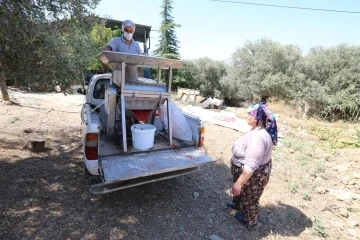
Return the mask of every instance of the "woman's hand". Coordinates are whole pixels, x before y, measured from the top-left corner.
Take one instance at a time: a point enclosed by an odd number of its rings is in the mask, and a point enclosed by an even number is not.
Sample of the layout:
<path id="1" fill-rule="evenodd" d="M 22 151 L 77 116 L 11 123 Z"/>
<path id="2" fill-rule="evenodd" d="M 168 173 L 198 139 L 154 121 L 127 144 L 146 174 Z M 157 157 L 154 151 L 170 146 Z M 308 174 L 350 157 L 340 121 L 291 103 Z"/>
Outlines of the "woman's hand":
<path id="1" fill-rule="evenodd" d="M 234 184 L 232 188 L 232 192 L 233 196 L 239 196 L 241 192 L 242 187 L 243 187 L 250 178 L 252 174 L 252 173 L 244 169 L 241 174 L 237 181 Z"/>
<path id="2" fill-rule="evenodd" d="M 239 196 L 241 192 L 242 186 L 238 181 L 236 182 L 235 182 L 232 188 L 232 192 L 233 196 Z"/>

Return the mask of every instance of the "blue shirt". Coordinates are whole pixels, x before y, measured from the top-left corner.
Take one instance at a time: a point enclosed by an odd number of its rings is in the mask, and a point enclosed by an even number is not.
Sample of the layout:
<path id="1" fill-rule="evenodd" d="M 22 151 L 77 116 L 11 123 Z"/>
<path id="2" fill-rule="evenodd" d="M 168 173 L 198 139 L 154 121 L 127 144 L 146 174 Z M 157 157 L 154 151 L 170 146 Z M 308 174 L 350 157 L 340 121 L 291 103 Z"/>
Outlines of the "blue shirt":
<path id="1" fill-rule="evenodd" d="M 112 39 L 111 39 L 107 45 L 111 47 L 112 51 L 125 53 L 134 54 L 143 54 L 142 51 L 139 46 L 138 42 L 132 39 L 131 43 L 129 44 L 126 42 L 123 36 L 119 36 L 121 37 L 116 37 Z M 126 63 L 125 72 L 125 81 L 137 81 L 138 79 L 137 65 L 127 64 Z"/>

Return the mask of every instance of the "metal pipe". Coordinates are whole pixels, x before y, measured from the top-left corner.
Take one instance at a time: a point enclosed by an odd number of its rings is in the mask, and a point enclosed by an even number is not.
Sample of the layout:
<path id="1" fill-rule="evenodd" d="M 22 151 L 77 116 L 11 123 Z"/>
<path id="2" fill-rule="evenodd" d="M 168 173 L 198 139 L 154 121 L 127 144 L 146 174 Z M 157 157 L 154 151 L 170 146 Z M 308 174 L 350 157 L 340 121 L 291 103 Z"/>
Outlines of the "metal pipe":
<path id="1" fill-rule="evenodd" d="M 150 35 L 148 39 L 149 39 L 149 47 L 147 49 L 147 53 L 150 48 L 151 43 L 150 40 Z M 150 34 L 150 33 L 149 32 L 149 34 Z"/>
<path id="2" fill-rule="evenodd" d="M 170 102 L 171 102 L 169 97 L 167 100 L 167 113 L 168 127 L 169 143 L 171 147 L 173 145 L 172 132 L 172 126 L 171 115 Z"/>
<path id="3" fill-rule="evenodd" d="M 147 29 L 144 29 L 144 45 L 143 43 L 144 47 L 143 45 L 144 49 L 144 53 L 145 53 L 149 52 L 147 50 L 146 39 L 147 41 L 146 30 Z"/>
<path id="4" fill-rule="evenodd" d="M 158 68 L 158 79 L 157 83 L 160 84 L 161 82 L 161 68 Z"/>
<path id="5" fill-rule="evenodd" d="M 125 108 L 124 90 L 125 88 L 125 62 L 122 62 L 122 71 L 121 88 L 121 118 L 122 126 L 123 144 L 123 151 L 126 152 L 127 152 L 127 146 L 126 129 L 126 125 Z"/>
<path id="6" fill-rule="evenodd" d="M 125 109 L 125 103 L 124 96 L 121 96 L 121 114 L 122 120 L 121 118 L 122 123 L 122 127 L 123 143 L 123 151 L 126 152 L 127 152 L 127 146 L 126 129 L 126 124 L 125 120 L 126 122 Z"/>
<path id="7" fill-rule="evenodd" d="M 173 145 L 172 132 L 172 124 L 171 119 L 170 102 L 170 98 L 168 98 L 167 101 L 167 105 L 168 121 L 169 138 L 170 147 L 171 146 Z M 168 93 L 171 94 L 171 90 L 172 76 L 172 67 L 170 67 L 169 70 L 168 87 Z"/>
<path id="8" fill-rule="evenodd" d="M 125 90 L 124 89 L 125 85 L 125 66 L 126 66 L 125 62 L 122 62 L 121 65 L 121 70 L 122 68 L 121 73 L 121 86 L 120 84 L 121 90 Z M 124 91 L 120 91 L 122 92 Z"/>
<path id="9" fill-rule="evenodd" d="M 171 66 L 169 69 L 168 87 L 168 91 L 171 95 L 171 91 L 172 77 L 172 70 L 173 70 Z"/>

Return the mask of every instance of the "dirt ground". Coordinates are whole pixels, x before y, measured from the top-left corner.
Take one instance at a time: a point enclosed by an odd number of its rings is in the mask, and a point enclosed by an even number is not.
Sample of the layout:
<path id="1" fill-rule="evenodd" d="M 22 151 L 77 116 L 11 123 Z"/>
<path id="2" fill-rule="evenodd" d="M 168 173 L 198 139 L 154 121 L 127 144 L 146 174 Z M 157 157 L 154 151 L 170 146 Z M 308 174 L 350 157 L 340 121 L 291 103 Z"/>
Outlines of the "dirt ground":
<path id="1" fill-rule="evenodd" d="M 229 169 L 229 160 L 231 156 L 231 146 L 241 132 L 210 124 L 206 124 L 205 149 L 208 154 L 217 160 L 215 164 L 202 167 L 200 171 L 194 174 L 99 196 L 94 196 L 88 193 L 89 179 L 83 174 L 80 111 L 83 100 L 83 95 L 44 94 L 24 93 L 12 90 L 11 95 L 20 105 L 11 105 L 0 101 L 0 239 L 182 239 L 263 239 L 360 239 L 360 165 L 359 130 L 358 126 L 339 122 L 333 124 L 297 118 L 296 109 L 286 107 L 281 104 L 269 103 L 271 109 L 279 115 L 278 125 L 281 132 L 280 145 L 274 149 L 272 177 L 261 199 L 259 217 L 260 229 L 256 231 L 249 231 L 234 218 L 235 211 L 225 207 L 225 203 L 231 200 L 230 189 L 232 180 Z M 32 138 L 46 139 L 46 147 L 44 152 L 34 153 L 24 147 L 26 140 Z M 226 110 L 236 112 L 239 117 L 243 117 L 244 109 L 230 108 Z"/>

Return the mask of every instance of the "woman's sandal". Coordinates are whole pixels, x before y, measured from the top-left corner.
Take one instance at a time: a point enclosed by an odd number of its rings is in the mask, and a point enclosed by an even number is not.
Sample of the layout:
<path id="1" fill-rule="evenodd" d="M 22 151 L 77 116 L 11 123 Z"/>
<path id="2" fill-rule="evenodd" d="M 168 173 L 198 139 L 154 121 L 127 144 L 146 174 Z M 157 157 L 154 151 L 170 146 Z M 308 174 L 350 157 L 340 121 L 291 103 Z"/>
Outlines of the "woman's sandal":
<path id="1" fill-rule="evenodd" d="M 250 231 L 254 230 L 258 230 L 261 226 L 262 225 L 258 223 L 252 224 L 247 224 L 247 223 L 244 218 L 244 214 L 242 213 L 237 213 L 236 215 L 235 213 L 235 218 L 241 223 L 245 225 L 246 225 L 247 229 Z"/>
<path id="2" fill-rule="evenodd" d="M 244 218 L 244 214 L 242 213 L 237 213 L 236 215 L 235 213 L 235 218 L 240 222 L 243 224 L 245 224 L 246 223 Z"/>

